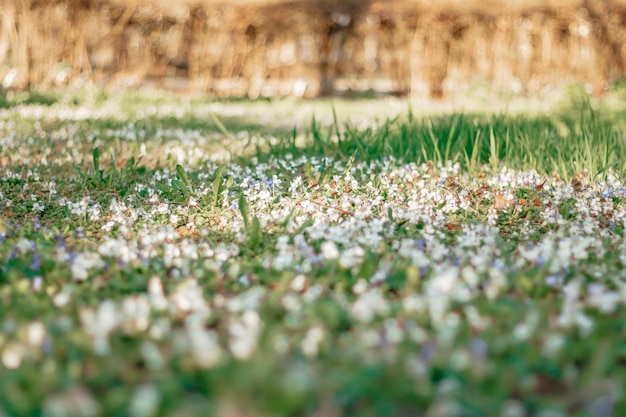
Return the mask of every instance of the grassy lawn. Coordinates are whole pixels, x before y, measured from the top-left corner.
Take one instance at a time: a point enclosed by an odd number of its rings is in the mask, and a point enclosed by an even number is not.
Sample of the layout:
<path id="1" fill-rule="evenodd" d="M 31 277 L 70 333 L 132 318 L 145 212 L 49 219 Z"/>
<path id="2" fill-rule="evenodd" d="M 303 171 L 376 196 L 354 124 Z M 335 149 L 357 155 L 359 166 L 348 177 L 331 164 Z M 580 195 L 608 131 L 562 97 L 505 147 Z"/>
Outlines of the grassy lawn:
<path id="1" fill-rule="evenodd" d="M 626 415 L 626 238 L 626 113 L 620 103 L 600 106 L 573 94 L 546 113 L 428 110 L 391 100 L 344 102 L 220 102 L 141 93 L 112 94 L 87 90 L 68 94 L 4 94 L 0 102 L 0 416 L 311 416 L 544 417 L 577 416 L 605 417 Z"/>

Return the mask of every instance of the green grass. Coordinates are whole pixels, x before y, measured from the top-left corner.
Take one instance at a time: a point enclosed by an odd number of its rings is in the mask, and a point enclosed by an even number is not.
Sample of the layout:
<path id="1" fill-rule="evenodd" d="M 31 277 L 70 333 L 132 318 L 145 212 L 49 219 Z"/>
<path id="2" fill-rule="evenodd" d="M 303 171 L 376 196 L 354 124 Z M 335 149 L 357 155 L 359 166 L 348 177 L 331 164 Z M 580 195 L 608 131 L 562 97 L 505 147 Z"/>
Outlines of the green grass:
<path id="1" fill-rule="evenodd" d="M 549 112 L 432 111 L 396 101 L 220 102 L 137 92 L 115 96 L 95 89 L 75 92 L 4 94 L 0 106 L 0 369 L 0 416 L 203 416 L 618 416 L 626 414 L 625 342 L 626 246 L 626 142 L 622 103 L 595 104 L 577 90 Z"/>
<path id="2" fill-rule="evenodd" d="M 449 115 L 418 118 L 413 113 L 387 120 L 377 126 L 360 129 L 355 128 L 349 123 L 344 124 L 337 122 L 331 126 L 321 126 L 314 119 L 310 129 L 311 140 L 304 146 L 300 146 L 291 138 L 287 138 L 267 152 L 269 156 L 283 154 L 352 157 L 367 163 L 387 157 L 406 162 L 424 163 L 430 161 L 437 164 L 460 163 L 463 168 L 473 173 L 478 172 L 485 164 L 496 170 L 501 164 L 519 169 L 534 169 L 542 173 L 557 174 L 564 178 L 569 178 L 576 173 L 587 170 L 594 179 L 612 169 L 622 178 L 626 172 L 626 162 L 622 157 L 626 150 L 626 143 L 621 129 L 623 122 L 617 119 L 618 115 L 603 115 L 587 106 L 575 113 L 539 115 L 475 114 L 454 113 Z"/>

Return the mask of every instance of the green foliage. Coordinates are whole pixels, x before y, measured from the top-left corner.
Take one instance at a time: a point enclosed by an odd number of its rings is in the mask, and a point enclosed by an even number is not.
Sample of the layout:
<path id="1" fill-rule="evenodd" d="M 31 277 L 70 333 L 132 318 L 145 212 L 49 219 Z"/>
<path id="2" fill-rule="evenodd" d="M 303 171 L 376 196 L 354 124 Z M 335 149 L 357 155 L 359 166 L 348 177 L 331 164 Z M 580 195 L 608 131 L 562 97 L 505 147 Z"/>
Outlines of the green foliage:
<path id="1" fill-rule="evenodd" d="M 25 91 L 4 90 L 0 88 L 0 109 L 4 108 L 7 109 L 13 107 L 27 105 L 32 105 L 51 106 L 59 102 L 60 96 L 56 93 L 43 93 L 35 90 Z"/>
<path id="2" fill-rule="evenodd" d="M 292 138 L 283 137 L 282 141 L 263 153 L 267 155 L 286 154 L 302 154 L 308 156 L 324 156 L 339 155 L 359 161 L 371 161 L 391 157 L 400 161 L 422 163 L 429 161 L 442 165 L 446 163 L 458 163 L 471 172 L 478 172 L 484 164 L 495 170 L 504 165 L 520 169 L 534 169 L 541 173 L 557 174 L 564 178 L 571 178 L 574 174 L 585 170 L 593 177 L 603 178 L 610 168 L 623 177 L 626 173 L 626 161 L 620 156 L 626 154 L 626 144 L 622 139 L 621 130 L 623 123 L 610 114 L 598 114 L 584 103 L 579 118 L 570 113 L 557 113 L 553 115 L 480 115 L 457 113 L 444 116 L 416 118 L 411 114 L 404 118 L 398 117 L 384 121 L 376 127 L 357 128 L 347 122 L 342 125 L 336 118 L 332 126 L 324 127 L 313 117 L 309 133 L 311 140 L 302 147 L 294 147 Z"/>
<path id="3" fill-rule="evenodd" d="M 173 186 L 178 190 L 187 198 L 195 194 L 193 191 L 192 186 L 186 171 L 180 164 L 176 164 L 176 173 L 179 181 L 173 181 Z"/>
<path id="4" fill-rule="evenodd" d="M 616 415 L 626 415 L 626 404 L 619 388 L 626 385 L 622 364 L 626 356 L 623 239 L 625 162 L 624 121 L 619 110 L 596 107 L 582 95 L 575 105 L 547 114 L 444 113 L 430 116 L 415 110 L 366 120 L 347 120 L 369 103 L 211 102 L 137 92 L 116 96 L 95 91 L 60 96 L 46 117 L 33 117 L 30 106 L 41 106 L 44 98 L 11 96 L 0 119 L 0 305 L 0 415 L 176 415 L 327 415 L 382 416 L 589 415 L 603 407 Z M 81 118 L 55 117 L 55 110 L 82 109 Z M 300 109 L 314 109 L 315 117 L 303 118 Z"/>
<path id="5" fill-rule="evenodd" d="M 213 192 L 213 196 L 212 205 L 217 208 L 219 203 L 219 198 L 223 190 L 223 186 L 224 174 L 226 167 L 222 165 L 216 170 L 212 188 Z M 228 189 L 234 184 L 231 177 L 226 184 L 226 188 Z"/>

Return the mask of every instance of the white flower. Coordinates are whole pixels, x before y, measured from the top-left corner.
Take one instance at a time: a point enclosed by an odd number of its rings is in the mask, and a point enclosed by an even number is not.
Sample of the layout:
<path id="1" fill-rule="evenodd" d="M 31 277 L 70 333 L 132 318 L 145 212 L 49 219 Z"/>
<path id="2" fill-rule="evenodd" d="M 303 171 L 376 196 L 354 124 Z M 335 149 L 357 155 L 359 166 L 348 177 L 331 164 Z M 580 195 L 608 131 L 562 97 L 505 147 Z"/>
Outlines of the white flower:
<path id="1" fill-rule="evenodd" d="M 2 364 L 8 369 L 16 369 L 20 367 L 23 358 L 24 350 L 20 345 L 16 344 L 9 344 L 4 347 L 1 358 Z"/>
<path id="2" fill-rule="evenodd" d="M 81 253 L 76 256 L 72 265 L 71 268 L 73 278 L 78 281 L 85 281 L 88 277 L 89 270 L 93 269 L 102 268 L 105 266 L 105 262 L 102 259 L 98 254 L 89 252 L 84 252 L 86 253 Z"/>
<path id="3" fill-rule="evenodd" d="M 543 344 L 543 348 L 542 350 L 544 354 L 549 357 L 554 357 L 558 354 L 565 344 L 566 339 L 562 335 L 558 334 L 549 334 L 545 340 Z"/>
<path id="4" fill-rule="evenodd" d="M 188 279 L 184 281 L 175 289 L 170 297 L 170 305 L 176 315 L 181 315 L 194 314 L 206 318 L 210 317 L 211 312 L 210 307 L 202 295 L 202 291 L 195 279 Z"/>
<path id="5" fill-rule="evenodd" d="M 33 242 L 25 238 L 20 238 L 18 241 L 16 246 L 20 254 L 26 254 L 30 252 L 33 248 Z"/>
<path id="6" fill-rule="evenodd" d="M 33 212 L 38 213 L 44 211 L 45 207 L 44 205 L 39 203 L 40 202 L 35 202 L 34 204 L 33 202 L 32 210 Z"/>
<path id="7" fill-rule="evenodd" d="M 222 354 L 222 350 L 218 343 L 218 338 L 216 333 L 212 330 L 205 330 L 201 322 L 192 322 L 187 322 L 187 334 L 189 338 L 193 356 L 196 363 L 200 368 L 207 369 L 216 366 L 221 358 Z"/>
<path id="8" fill-rule="evenodd" d="M 339 256 L 339 251 L 335 242 L 331 241 L 325 241 L 321 246 L 321 254 L 324 259 L 329 260 L 337 259 Z"/>
<path id="9" fill-rule="evenodd" d="M 339 261 L 340 265 L 345 268 L 351 268 L 360 264 L 365 251 L 361 247 L 357 246 L 350 248 L 346 249 L 341 255 Z"/>
<path id="10" fill-rule="evenodd" d="M 285 310 L 293 312 L 297 312 L 301 309 L 301 304 L 298 298 L 295 296 L 291 294 L 286 294 L 288 295 L 283 296 L 281 300 L 282 307 L 286 309 Z"/>
<path id="11" fill-rule="evenodd" d="M 383 316 L 388 313 L 389 308 L 385 299 L 382 295 L 379 288 L 373 288 L 361 295 L 352 306 L 351 313 L 357 320 L 368 323 L 377 315 Z"/>
<path id="12" fill-rule="evenodd" d="M 600 283 L 593 283 L 588 285 L 587 289 L 588 291 L 587 304 L 592 307 L 594 307 L 604 313 L 609 314 L 614 312 L 620 302 L 622 302 L 622 296 L 617 292 L 607 290 L 604 284 Z"/>
<path id="13" fill-rule="evenodd" d="M 324 328 L 320 326 L 314 326 L 309 329 L 306 334 L 301 344 L 302 352 L 308 357 L 313 357 L 317 355 L 319 350 L 319 347 L 324 338 Z"/>
<path id="14" fill-rule="evenodd" d="M 158 389 L 152 385 L 141 385 L 134 390 L 129 406 L 129 417 L 149 417 L 155 415 L 158 410 L 161 397 Z"/>
<path id="15" fill-rule="evenodd" d="M 231 352 L 236 359 L 241 360 L 247 360 L 253 354 L 256 347 L 258 337 L 260 332 L 261 320 L 256 311 L 252 310 L 246 310 L 243 314 L 241 320 L 232 320 L 229 325 L 229 344 Z"/>
<path id="16" fill-rule="evenodd" d="M 357 281 L 357 283 L 353 286 L 352 290 L 355 295 L 362 295 L 367 289 L 367 283 L 365 279 L 362 278 Z"/>
<path id="17" fill-rule="evenodd" d="M 101 218 L 101 212 L 102 212 L 101 208 L 99 204 L 95 203 L 95 204 L 89 207 L 88 210 L 88 217 L 90 221 L 95 222 L 100 220 Z"/>
<path id="18" fill-rule="evenodd" d="M 442 293 L 449 294 L 453 292 L 458 286 L 458 276 L 459 278 L 458 268 L 454 267 L 449 267 L 441 271 L 436 274 L 434 278 L 430 281 L 429 286 L 433 294 L 438 293 Z"/>
<path id="19" fill-rule="evenodd" d="M 140 295 L 130 296 L 123 299 L 121 311 L 122 327 L 127 333 L 133 333 L 146 331 L 149 325 L 150 317 L 150 304 L 145 294 L 138 294 Z"/>
<path id="20" fill-rule="evenodd" d="M 402 301 L 402 305 L 404 310 L 408 313 L 418 313 L 424 311 L 426 307 L 426 303 L 424 299 L 420 296 L 416 294 L 413 294 L 406 297 Z"/>
<path id="21" fill-rule="evenodd" d="M 290 287 L 293 291 L 298 292 L 302 292 L 306 288 L 307 282 L 306 278 L 304 275 L 300 274 L 295 277 L 292 281 L 290 285 Z"/>
<path id="22" fill-rule="evenodd" d="M 46 331 L 44 325 L 39 321 L 34 321 L 29 324 L 27 328 L 27 339 L 28 343 L 32 346 L 41 346 L 44 341 L 46 335 Z"/>
<path id="23" fill-rule="evenodd" d="M 65 306 L 70 302 L 71 298 L 71 294 L 68 292 L 63 291 L 56 294 L 53 298 L 53 302 L 55 306 L 61 308 Z"/>
<path id="24" fill-rule="evenodd" d="M 563 287 L 562 293 L 563 291 L 564 298 L 561 312 L 557 320 L 558 325 L 562 327 L 567 327 L 571 326 L 577 322 L 581 313 L 578 299 L 580 294 L 581 284 L 581 280 L 573 280 Z M 581 324 L 585 325 L 585 320 L 583 319 Z"/>

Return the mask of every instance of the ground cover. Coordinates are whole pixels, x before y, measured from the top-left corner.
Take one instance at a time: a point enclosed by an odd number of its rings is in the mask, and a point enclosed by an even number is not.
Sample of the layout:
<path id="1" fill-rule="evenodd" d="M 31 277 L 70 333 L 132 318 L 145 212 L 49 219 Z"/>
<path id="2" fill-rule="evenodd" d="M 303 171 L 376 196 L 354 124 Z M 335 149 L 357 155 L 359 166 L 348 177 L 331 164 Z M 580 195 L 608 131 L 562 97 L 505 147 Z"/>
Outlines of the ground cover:
<path id="1" fill-rule="evenodd" d="M 20 94 L 0 102 L 0 415 L 259 416 L 617 416 L 626 414 L 625 386 L 626 330 L 623 317 L 626 294 L 625 186 L 626 158 L 623 111 L 617 106 L 597 109 L 586 100 L 573 100 L 547 114 L 448 112 L 430 115 L 394 101 L 315 103 L 271 102 L 218 102 L 131 93 L 115 97 L 95 90 L 66 95 Z"/>

